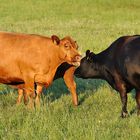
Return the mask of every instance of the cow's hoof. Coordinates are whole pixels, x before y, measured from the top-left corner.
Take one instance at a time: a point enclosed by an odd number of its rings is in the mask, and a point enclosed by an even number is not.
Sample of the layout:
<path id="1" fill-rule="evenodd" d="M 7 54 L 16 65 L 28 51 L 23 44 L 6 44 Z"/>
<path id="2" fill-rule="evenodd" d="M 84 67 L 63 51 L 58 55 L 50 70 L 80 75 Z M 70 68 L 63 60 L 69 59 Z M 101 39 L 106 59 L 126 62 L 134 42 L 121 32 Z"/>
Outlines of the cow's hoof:
<path id="1" fill-rule="evenodd" d="M 128 112 L 122 112 L 121 117 L 124 118 L 128 117 L 128 115 L 129 117 Z"/>
<path id="2" fill-rule="evenodd" d="M 16 106 L 20 106 L 22 104 L 20 102 L 16 102 Z"/>
<path id="3" fill-rule="evenodd" d="M 75 106 L 76 107 L 80 104 L 77 102 L 72 104 Z"/>

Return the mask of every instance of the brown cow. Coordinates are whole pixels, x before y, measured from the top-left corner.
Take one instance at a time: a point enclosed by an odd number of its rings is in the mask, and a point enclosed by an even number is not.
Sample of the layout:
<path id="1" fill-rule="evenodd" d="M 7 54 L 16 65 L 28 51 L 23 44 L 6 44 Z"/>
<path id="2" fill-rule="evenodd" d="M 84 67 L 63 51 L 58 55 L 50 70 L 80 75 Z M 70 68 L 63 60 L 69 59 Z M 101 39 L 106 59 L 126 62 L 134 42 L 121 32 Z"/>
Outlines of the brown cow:
<path id="1" fill-rule="evenodd" d="M 39 104 L 40 94 L 42 91 L 42 87 L 44 86 L 48 87 L 52 82 L 54 78 L 55 73 L 57 69 L 62 63 L 66 62 L 73 65 L 75 64 L 79 64 L 80 59 L 80 55 L 77 50 L 77 46 L 75 42 L 70 37 L 66 37 L 60 40 L 57 36 L 54 35 L 50 38 L 44 36 L 36 35 L 32 35 L 22 34 L 12 33 L 0 32 L 0 48 L 1 50 L 0 55 L 2 59 L 1 58 L 0 65 L 0 83 L 2 83 L 10 85 L 24 85 L 24 93 L 25 97 L 29 98 L 29 106 L 33 108 L 33 99 L 35 96 L 35 89 L 37 94 L 36 99 L 36 103 Z M 21 93 L 21 90 L 19 90 L 19 93 Z"/>

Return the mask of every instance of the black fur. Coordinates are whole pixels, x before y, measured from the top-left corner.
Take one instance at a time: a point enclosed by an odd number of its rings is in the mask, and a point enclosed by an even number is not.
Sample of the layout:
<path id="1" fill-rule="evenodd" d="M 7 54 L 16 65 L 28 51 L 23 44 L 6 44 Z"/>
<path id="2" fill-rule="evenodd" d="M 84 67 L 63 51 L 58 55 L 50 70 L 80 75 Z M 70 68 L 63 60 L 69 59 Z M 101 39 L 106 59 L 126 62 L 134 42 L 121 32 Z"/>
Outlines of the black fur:
<path id="1" fill-rule="evenodd" d="M 105 50 L 98 54 L 94 54 L 94 53 L 89 51 L 89 49 L 86 53 L 86 57 L 83 58 L 79 67 L 76 69 L 75 74 L 77 77 L 86 78 L 98 78 L 106 80 L 112 87 L 120 93 L 120 95 L 122 103 L 122 117 L 125 117 L 127 114 L 127 93 L 131 91 L 132 89 L 136 89 L 136 94 L 140 94 L 140 37 L 139 35 L 135 35 L 133 36 L 124 36 L 119 38 L 115 41 Z M 139 110 L 140 107 L 140 96 L 136 96 L 137 104 Z"/>

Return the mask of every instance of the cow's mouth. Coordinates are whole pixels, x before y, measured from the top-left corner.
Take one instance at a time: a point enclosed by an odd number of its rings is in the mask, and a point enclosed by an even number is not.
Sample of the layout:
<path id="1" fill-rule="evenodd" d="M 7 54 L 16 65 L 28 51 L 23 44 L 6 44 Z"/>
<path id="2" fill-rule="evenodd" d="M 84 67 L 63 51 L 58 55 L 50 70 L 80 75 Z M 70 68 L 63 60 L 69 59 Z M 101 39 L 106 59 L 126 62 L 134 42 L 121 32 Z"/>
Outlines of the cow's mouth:
<path id="1" fill-rule="evenodd" d="M 74 65 L 76 67 L 80 66 L 80 61 L 75 61 L 70 64 Z"/>
<path id="2" fill-rule="evenodd" d="M 76 67 L 80 66 L 81 56 L 82 55 L 76 55 L 74 59 L 72 59 L 72 65 L 76 66 Z"/>

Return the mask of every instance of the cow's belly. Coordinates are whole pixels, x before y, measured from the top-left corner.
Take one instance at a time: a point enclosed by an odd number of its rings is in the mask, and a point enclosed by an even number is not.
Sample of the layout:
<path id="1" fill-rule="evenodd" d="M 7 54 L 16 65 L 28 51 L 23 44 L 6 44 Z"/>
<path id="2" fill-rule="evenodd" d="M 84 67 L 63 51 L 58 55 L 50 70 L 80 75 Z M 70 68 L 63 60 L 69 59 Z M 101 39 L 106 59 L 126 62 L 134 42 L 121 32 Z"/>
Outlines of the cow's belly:
<path id="1" fill-rule="evenodd" d="M 16 77 L 0 77 L 0 83 L 11 85 L 15 85 L 22 84 L 24 81 L 23 80 Z"/>
<path id="2" fill-rule="evenodd" d="M 19 83 L 23 82 L 22 76 L 20 70 L 17 68 L 19 67 L 13 66 L 6 67 L 0 66 L 0 83 L 6 84 L 10 84 Z"/>

